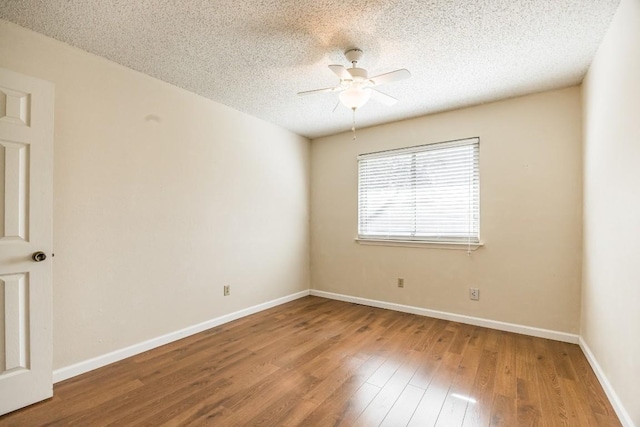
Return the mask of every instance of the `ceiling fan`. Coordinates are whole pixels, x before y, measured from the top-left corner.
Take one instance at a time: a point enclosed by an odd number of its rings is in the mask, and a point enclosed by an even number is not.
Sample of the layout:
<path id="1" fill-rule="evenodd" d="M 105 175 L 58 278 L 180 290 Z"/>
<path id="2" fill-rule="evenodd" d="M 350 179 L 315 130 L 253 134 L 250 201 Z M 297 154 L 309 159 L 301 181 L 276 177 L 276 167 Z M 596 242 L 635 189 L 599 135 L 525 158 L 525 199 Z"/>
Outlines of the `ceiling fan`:
<path id="1" fill-rule="evenodd" d="M 346 59 L 352 64 L 352 68 L 346 68 L 341 65 L 329 65 L 329 67 L 336 75 L 340 80 L 339 85 L 332 87 L 300 92 L 297 94 L 302 96 L 307 95 L 326 92 L 340 92 L 339 97 L 339 101 L 348 108 L 354 111 L 364 105 L 371 98 L 381 103 L 389 106 L 396 103 L 398 99 L 378 91 L 374 87 L 411 77 L 409 70 L 401 69 L 372 77 L 368 77 L 368 73 L 365 69 L 357 67 L 358 62 L 363 56 L 363 51 L 357 48 L 346 50 L 345 55 Z"/>

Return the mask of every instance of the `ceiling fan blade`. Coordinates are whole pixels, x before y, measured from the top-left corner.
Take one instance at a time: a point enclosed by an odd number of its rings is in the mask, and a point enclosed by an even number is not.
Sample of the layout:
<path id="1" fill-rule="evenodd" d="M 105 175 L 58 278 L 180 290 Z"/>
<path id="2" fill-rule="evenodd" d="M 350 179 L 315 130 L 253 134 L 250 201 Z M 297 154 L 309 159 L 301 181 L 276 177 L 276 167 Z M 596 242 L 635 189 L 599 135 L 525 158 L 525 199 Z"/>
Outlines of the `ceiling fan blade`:
<path id="1" fill-rule="evenodd" d="M 395 98 L 389 95 L 383 93 L 374 89 L 370 89 L 371 91 L 371 98 L 385 105 L 390 106 L 394 105 L 398 100 Z"/>
<path id="2" fill-rule="evenodd" d="M 376 76 L 369 78 L 369 79 L 373 84 L 375 86 L 385 84 L 396 81 L 404 79 L 411 77 L 411 73 L 405 69 L 400 69 L 394 71 Z"/>
<path id="3" fill-rule="evenodd" d="M 298 92 L 298 95 L 301 96 L 313 94 L 317 93 L 330 92 L 338 91 L 343 89 L 344 88 L 337 86 L 339 87 L 334 87 L 318 89 L 306 91 Z"/>
<path id="4" fill-rule="evenodd" d="M 351 75 L 344 66 L 340 65 L 329 65 L 328 67 L 333 71 L 340 80 L 351 80 L 353 79 Z"/>

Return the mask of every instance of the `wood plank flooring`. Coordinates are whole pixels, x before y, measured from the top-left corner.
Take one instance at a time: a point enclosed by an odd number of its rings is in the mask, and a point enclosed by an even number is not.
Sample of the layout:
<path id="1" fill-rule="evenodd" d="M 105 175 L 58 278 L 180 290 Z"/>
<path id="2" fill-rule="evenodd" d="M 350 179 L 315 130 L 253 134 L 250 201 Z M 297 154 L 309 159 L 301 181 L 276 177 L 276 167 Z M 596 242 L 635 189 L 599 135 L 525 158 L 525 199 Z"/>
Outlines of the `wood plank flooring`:
<path id="1" fill-rule="evenodd" d="M 315 297 L 307 297 L 224 325 L 57 384 L 52 399 L 0 417 L 0 425 L 19 426 L 64 425 L 97 426 L 163 425 L 268 426 L 524 426 L 617 426 L 621 425 L 583 354 L 575 345 Z"/>

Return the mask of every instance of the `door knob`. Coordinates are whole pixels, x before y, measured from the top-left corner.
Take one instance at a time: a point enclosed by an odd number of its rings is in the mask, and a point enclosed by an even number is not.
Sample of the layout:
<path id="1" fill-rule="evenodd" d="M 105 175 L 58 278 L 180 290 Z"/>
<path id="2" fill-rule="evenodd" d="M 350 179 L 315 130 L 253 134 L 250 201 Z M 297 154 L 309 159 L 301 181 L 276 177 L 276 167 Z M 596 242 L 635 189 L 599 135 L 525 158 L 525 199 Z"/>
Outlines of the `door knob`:
<path id="1" fill-rule="evenodd" d="M 44 261 L 47 257 L 45 253 L 41 251 L 39 251 L 34 253 L 33 252 L 32 259 L 36 262 L 40 262 Z"/>

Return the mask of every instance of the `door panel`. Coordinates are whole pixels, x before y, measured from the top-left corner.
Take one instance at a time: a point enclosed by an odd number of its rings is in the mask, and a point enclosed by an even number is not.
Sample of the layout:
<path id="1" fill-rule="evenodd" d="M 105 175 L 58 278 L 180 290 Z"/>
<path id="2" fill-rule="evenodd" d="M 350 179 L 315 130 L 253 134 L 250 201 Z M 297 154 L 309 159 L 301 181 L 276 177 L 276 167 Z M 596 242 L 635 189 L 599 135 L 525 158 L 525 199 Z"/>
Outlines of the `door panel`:
<path id="1" fill-rule="evenodd" d="M 53 84 L 0 68 L 0 365 L 0 415 L 52 396 L 52 182 L 53 142 Z M 47 258 L 39 263 L 32 260 L 32 254 L 38 251 L 45 253 Z"/>
<path id="2" fill-rule="evenodd" d="M 29 293 L 28 284 L 28 275 L 24 273 L 18 274 L 0 276 L 0 282 L 2 285 L 2 291 L 4 303 L 4 344 L 3 364 L 3 368 L 0 375 L 17 371 L 29 369 L 28 352 L 29 305 L 27 303 Z"/>
<path id="3" fill-rule="evenodd" d="M 0 140 L 0 185 L 2 185 L 2 196 L 4 208 L 0 210 L 0 217 L 3 221 L 2 231 L 0 234 L 0 238 L 5 239 L 16 239 L 28 241 L 27 233 L 28 229 L 27 203 L 28 197 L 28 178 L 27 167 L 29 163 L 28 154 L 29 145 L 21 143 L 16 143 Z"/>

